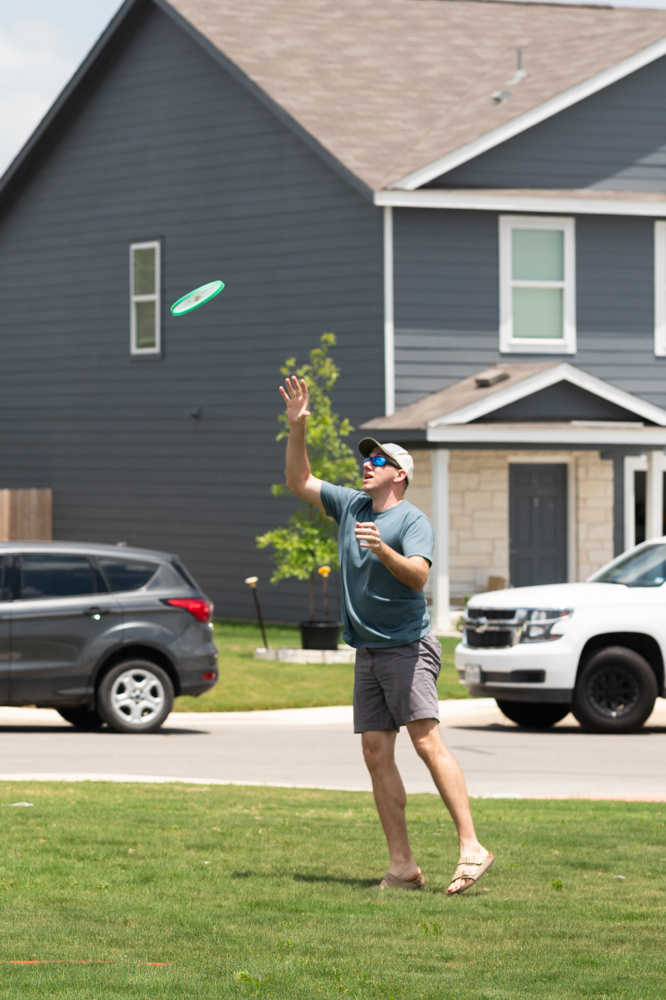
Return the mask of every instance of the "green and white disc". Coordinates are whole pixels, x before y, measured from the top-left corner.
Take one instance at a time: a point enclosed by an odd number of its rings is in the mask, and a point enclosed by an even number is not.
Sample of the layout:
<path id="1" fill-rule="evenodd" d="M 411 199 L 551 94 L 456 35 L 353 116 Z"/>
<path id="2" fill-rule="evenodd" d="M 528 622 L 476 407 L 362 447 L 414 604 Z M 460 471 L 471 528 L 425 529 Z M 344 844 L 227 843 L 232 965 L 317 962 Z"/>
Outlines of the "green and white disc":
<path id="1" fill-rule="evenodd" d="M 197 308 L 219 294 L 225 287 L 224 283 L 220 280 L 216 280 L 203 285 L 195 289 L 178 300 L 171 307 L 171 313 L 175 316 L 183 315 Z"/>

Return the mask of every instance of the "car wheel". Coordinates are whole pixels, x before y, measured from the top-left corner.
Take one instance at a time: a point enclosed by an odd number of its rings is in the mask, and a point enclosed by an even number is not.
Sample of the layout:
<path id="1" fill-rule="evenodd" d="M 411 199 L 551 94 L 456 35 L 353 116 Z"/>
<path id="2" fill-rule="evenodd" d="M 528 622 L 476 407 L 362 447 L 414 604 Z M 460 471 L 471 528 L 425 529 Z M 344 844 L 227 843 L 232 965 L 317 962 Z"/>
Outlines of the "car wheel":
<path id="1" fill-rule="evenodd" d="M 496 699 L 498 706 L 505 716 L 523 728 L 544 729 L 551 727 L 565 717 L 571 711 L 569 704 L 549 703 L 536 703 L 509 701 Z"/>
<path id="2" fill-rule="evenodd" d="M 100 729 L 104 725 L 104 721 L 97 711 L 81 708 L 59 708 L 57 710 L 61 717 L 74 726 L 79 729 L 92 731 Z"/>
<path id="3" fill-rule="evenodd" d="M 99 687 L 97 703 L 100 714 L 109 727 L 117 732 L 128 733 L 148 733 L 156 731 L 166 719 L 172 708 L 174 695 L 173 683 L 163 669 L 150 661 L 138 660 L 127 660 L 112 667 L 102 680 Z"/>
<path id="4" fill-rule="evenodd" d="M 645 659 L 633 650 L 621 647 L 609 647 L 594 654 L 582 669 L 577 682 L 572 710 L 580 725 L 589 732 L 610 733 L 630 732 L 641 727 L 652 713 L 658 692 L 655 674 Z"/>

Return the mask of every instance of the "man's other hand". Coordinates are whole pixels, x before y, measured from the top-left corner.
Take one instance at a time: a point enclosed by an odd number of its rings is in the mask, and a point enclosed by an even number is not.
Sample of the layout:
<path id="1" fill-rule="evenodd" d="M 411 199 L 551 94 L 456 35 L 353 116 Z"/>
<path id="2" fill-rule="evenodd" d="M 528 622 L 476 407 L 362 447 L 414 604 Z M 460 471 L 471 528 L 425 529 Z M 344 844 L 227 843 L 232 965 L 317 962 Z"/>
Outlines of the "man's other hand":
<path id="1" fill-rule="evenodd" d="M 306 381 L 293 376 L 285 379 L 286 389 L 280 386 L 279 390 L 286 404 L 287 414 L 290 425 L 304 424 L 310 415 L 308 408 L 308 390 Z"/>
<path id="2" fill-rule="evenodd" d="M 355 529 L 355 535 L 361 547 L 368 548 L 377 555 L 381 551 L 383 544 L 379 530 L 375 522 L 356 522 Z"/>
<path id="3" fill-rule="evenodd" d="M 382 541 L 380 532 L 375 522 L 356 522 L 355 529 L 355 535 L 361 547 L 368 549 L 376 555 L 396 579 L 415 590 L 422 590 L 427 580 L 430 566 L 429 561 L 424 557 L 417 555 L 406 557 L 398 552 Z"/>

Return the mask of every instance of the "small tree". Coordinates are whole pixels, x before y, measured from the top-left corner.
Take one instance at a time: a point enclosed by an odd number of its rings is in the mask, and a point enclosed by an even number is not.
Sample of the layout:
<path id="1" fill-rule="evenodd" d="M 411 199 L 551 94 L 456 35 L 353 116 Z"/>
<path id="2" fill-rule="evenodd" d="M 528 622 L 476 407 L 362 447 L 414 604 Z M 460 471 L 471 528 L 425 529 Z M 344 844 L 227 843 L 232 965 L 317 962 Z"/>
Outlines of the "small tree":
<path id="1" fill-rule="evenodd" d="M 310 416 L 307 425 L 307 445 L 312 474 L 325 481 L 359 489 L 362 483 L 355 453 L 344 440 L 354 429 L 348 420 L 333 412 L 328 394 L 339 377 L 339 371 L 328 351 L 337 344 L 334 333 L 323 333 L 319 345 L 310 352 L 310 362 L 296 368 L 296 358 L 288 358 L 281 370 L 285 377 L 293 375 L 305 379 L 308 387 Z M 307 501 L 300 501 L 297 510 L 288 521 L 288 525 L 268 532 L 256 539 L 259 548 L 273 547 L 276 567 L 271 579 L 274 584 L 291 577 L 310 580 L 309 619 L 314 619 L 316 569 L 323 564 L 331 564 L 338 568 L 337 547 L 337 524 L 318 508 Z M 276 441 L 285 440 L 289 434 L 289 420 L 284 412 L 278 419 L 281 426 Z M 289 492 L 284 484 L 274 484 L 271 489 L 274 496 L 281 496 Z"/>

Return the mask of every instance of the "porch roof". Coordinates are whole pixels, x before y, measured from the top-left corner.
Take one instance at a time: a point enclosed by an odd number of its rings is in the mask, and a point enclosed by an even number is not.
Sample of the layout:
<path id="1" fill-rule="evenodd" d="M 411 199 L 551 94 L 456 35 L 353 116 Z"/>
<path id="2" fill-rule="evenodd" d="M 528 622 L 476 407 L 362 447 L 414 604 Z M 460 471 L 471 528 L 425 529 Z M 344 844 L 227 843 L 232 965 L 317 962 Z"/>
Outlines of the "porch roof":
<path id="1" fill-rule="evenodd" d="M 613 445 L 663 448 L 666 444 L 666 410 L 568 363 L 547 362 L 543 363 L 501 363 L 453 384 L 410 405 L 390 416 L 379 417 L 362 425 L 362 430 L 392 435 L 398 439 L 456 444 L 523 445 L 609 446 Z M 573 400 L 588 400 L 592 417 L 582 419 Z M 576 396 L 561 394 L 566 388 Z M 560 396 L 553 395 L 560 386 Z M 575 412 L 566 412 L 569 405 Z"/>

